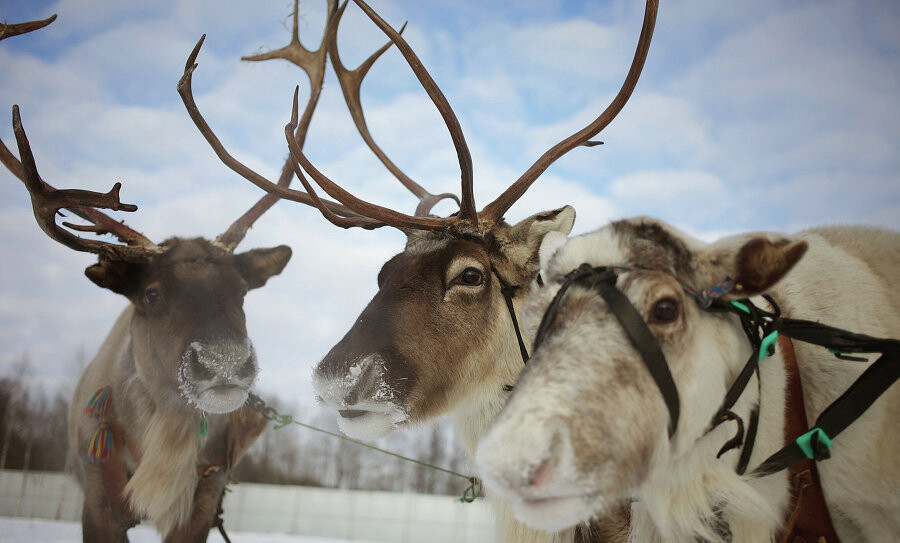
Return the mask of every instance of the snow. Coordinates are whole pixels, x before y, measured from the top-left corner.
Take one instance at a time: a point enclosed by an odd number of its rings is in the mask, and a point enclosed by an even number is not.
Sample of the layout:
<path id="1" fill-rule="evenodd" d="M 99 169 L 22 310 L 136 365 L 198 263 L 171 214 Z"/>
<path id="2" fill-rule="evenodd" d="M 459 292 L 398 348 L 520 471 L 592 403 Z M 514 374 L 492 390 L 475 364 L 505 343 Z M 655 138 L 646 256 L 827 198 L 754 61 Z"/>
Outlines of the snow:
<path id="1" fill-rule="evenodd" d="M 80 543 L 82 540 L 80 523 L 33 519 L 0 517 L 0 542 L 59 543 Z M 229 532 L 228 536 L 233 541 L 243 543 L 348 543 L 352 540 L 281 534 L 270 534 Z M 157 543 L 161 540 L 159 534 L 152 527 L 138 526 L 127 532 L 131 543 Z M 225 541 L 215 529 L 210 532 L 208 543 L 222 543 Z M 366 543 L 359 540 L 353 540 L 353 543 Z"/>

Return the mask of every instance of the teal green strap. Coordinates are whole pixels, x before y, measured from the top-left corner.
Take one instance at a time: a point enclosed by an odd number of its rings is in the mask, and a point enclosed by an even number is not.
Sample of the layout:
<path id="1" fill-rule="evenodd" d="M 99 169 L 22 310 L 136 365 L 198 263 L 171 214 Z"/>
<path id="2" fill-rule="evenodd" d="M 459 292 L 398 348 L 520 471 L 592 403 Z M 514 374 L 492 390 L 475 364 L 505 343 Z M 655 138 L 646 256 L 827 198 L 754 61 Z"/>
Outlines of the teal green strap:
<path id="1" fill-rule="evenodd" d="M 750 311 L 748 307 L 744 304 L 738 301 L 735 300 L 730 302 L 732 306 L 736 307 L 737 308 L 745 313 L 750 314 Z"/>
<path id="2" fill-rule="evenodd" d="M 765 358 L 774 354 L 778 335 L 778 331 L 776 329 L 761 340 L 758 357 L 758 360 L 761 361 Z"/>
<path id="3" fill-rule="evenodd" d="M 829 448 L 832 446 L 833 442 L 822 429 L 816 427 L 797 438 L 796 442 L 805 455 L 809 459 L 815 459 L 811 443 L 812 437 L 816 433 L 817 440 Z"/>

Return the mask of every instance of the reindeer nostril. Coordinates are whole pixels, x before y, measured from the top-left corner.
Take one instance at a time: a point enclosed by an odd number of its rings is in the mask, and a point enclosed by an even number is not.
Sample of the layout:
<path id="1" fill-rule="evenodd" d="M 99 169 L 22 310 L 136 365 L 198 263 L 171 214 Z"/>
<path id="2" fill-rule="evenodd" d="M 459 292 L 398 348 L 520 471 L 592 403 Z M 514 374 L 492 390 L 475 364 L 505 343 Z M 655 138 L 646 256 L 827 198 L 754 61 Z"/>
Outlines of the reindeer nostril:
<path id="1" fill-rule="evenodd" d="M 348 406 L 352 406 L 358 403 L 359 399 L 359 392 L 358 387 L 355 387 L 347 393 L 344 398 L 344 404 Z"/>
<path id="2" fill-rule="evenodd" d="M 190 358 L 192 366 L 192 372 L 195 378 L 203 380 L 210 380 L 215 377 L 215 373 L 200 360 L 197 350 L 192 348 Z"/>
<path id="3" fill-rule="evenodd" d="M 550 458 L 548 458 L 543 460 L 539 466 L 531 472 L 530 476 L 526 485 L 534 489 L 538 489 L 548 484 L 552 478 L 553 466 Z"/>
<path id="4" fill-rule="evenodd" d="M 256 373 L 256 369 L 255 358 L 251 355 L 240 367 L 237 372 L 237 377 L 241 379 L 246 379 L 253 378 Z"/>

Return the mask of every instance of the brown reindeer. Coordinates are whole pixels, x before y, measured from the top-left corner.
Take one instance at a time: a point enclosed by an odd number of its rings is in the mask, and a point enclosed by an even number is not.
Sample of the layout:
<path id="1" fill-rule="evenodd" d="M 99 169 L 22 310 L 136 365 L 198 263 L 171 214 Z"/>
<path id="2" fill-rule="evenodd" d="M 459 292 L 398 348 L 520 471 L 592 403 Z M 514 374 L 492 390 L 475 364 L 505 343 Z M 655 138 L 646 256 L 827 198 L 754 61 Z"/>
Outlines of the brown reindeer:
<path id="1" fill-rule="evenodd" d="M 84 491 L 83 536 L 85 541 L 125 541 L 127 530 L 144 518 L 155 523 L 166 541 L 205 541 L 233 467 L 266 425 L 264 419 L 252 411 L 241 409 L 258 372 L 258 363 L 246 331 L 243 300 L 247 290 L 263 286 L 270 277 L 281 272 L 292 254 L 287 246 L 233 254 L 249 228 L 279 197 L 267 194 L 216 240 L 173 238 L 158 245 L 97 209 L 104 208 L 133 212 L 137 207 L 119 202 L 119 183 L 107 194 L 78 190 L 56 190 L 41 179 L 15 105 L 13 123 L 21 163 L 0 141 L 0 160 L 29 190 L 38 224 L 50 237 L 75 250 L 97 253 L 99 262 L 86 270 L 86 276 L 99 286 L 126 296 L 130 301 L 76 387 L 69 414 L 69 464 Z M 93 224 L 87 227 L 63 223 L 70 230 L 116 235 L 125 245 L 81 238 L 55 223 L 56 213 L 63 208 Z M 4 26 L 2 37 L 29 31 L 53 21 Z M 311 98 L 308 113 L 294 135 L 301 146 L 316 102 Z M 198 45 L 187 65 L 180 89 L 188 88 Z M 325 57 L 324 49 L 304 65 L 308 73 Z M 289 165 L 277 185 L 286 189 L 293 174 Z M 353 215 L 338 204 L 325 203 L 338 215 Z M 322 80 L 311 77 L 314 96 L 318 96 Z M 292 197 L 304 202 L 302 194 Z"/>
<path id="2" fill-rule="evenodd" d="M 69 412 L 69 466 L 84 491 L 83 530 L 84 541 L 126 541 L 126 530 L 144 518 L 154 522 L 167 541 L 204 541 L 233 466 L 265 426 L 265 420 L 253 412 L 240 410 L 256 377 L 259 365 L 247 334 L 242 304 L 247 290 L 263 286 L 270 277 L 281 272 L 292 254 L 288 246 L 234 253 L 234 249 L 259 214 L 253 209 L 213 242 L 200 238 L 172 238 L 158 245 L 97 209 L 134 211 L 137 207 L 119 202 L 119 182 L 107 194 L 75 189 L 58 191 L 40 178 L 17 108 L 13 106 L 13 125 L 21 161 L 3 162 L 29 189 L 37 222 L 50 237 L 75 250 L 98 254 L 98 262 L 84 270 L 88 278 L 99 286 L 125 296 L 130 301 L 76 386 Z M 64 208 L 94 224 L 90 227 L 63 223 L 72 230 L 116 235 L 125 245 L 82 238 L 56 224 L 55 215 Z M 3 144 L 4 156 L 12 156 Z"/>
<path id="3" fill-rule="evenodd" d="M 411 190 L 421 199 L 413 217 L 354 197 L 318 171 L 288 137 L 297 175 L 312 198 L 319 198 L 303 170 L 327 193 L 360 216 L 338 218 L 323 205 L 319 207 L 327 219 L 342 227 L 375 228 L 390 225 L 407 234 L 406 249 L 385 263 L 378 277 L 379 291 L 341 341 L 331 349 L 314 371 L 314 385 L 323 405 L 338 411 L 341 430 L 355 437 L 376 438 L 399 426 L 413 424 L 450 414 L 468 450 L 473 453 L 480 434 L 507 401 L 508 389 L 522 369 L 529 343 L 517 337 L 516 322 L 520 304 L 538 273 L 538 247 L 548 232 L 570 232 L 576 213 L 568 206 L 532 216 L 512 226 L 503 219 L 508 209 L 553 162 L 576 146 L 593 144 L 589 140 L 611 122 L 629 98 L 644 64 L 655 21 L 657 1 L 648 1 L 641 36 L 628 77 L 610 106 L 586 127 L 550 148 L 508 189 L 479 212 L 474 203 L 471 159 L 459 123 L 444 96 L 405 40 L 362 1 L 354 0 L 396 45 L 435 104 L 449 130 L 456 149 L 462 174 L 459 213 L 445 219 L 429 215 L 436 200 L 450 195 L 432 196 L 420 188 Z M 359 87 L 371 60 L 352 73 L 342 67 L 335 44 L 336 22 L 329 20 L 329 53 L 360 133 L 381 159 L 410 188 L 408 177 L 397 174 L 369 136 L 359 102 Z M 556 536 L 531 530 L 514 521 L 503 504 L 498 509 L 503 541 L 517 542 L 554 540 L 572 541 L 572 531 Z M 297 119 L 296 97 L 294 115 L 286 130 L 289 135 Z M 284 191 L 271 186 L 272 193 L 281 195 Z"/>

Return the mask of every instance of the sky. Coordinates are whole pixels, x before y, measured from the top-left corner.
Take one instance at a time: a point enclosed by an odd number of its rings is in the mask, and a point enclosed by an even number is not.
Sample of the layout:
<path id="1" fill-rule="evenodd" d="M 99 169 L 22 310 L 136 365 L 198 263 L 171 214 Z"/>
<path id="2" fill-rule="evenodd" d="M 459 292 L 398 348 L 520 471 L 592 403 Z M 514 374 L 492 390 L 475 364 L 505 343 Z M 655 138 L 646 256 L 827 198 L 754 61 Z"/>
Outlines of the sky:
<path id="1" fill-rule="evenodd" d="M 742 0 L 724 3 L 663 0 L 646 67 L 631 101 L 600 137 L 605 146 L 575 149 L 552 166 L 506 215 L 510 222 L 570 203 L 577 209 L 575 233 L 590 231 L 615 218 L 655 215 L 705 240 L 752 229 L 791 233 L 820 224 L 857 223 L 900 230 L 900 6 L 897 2 L 775 1 Z M 283 133 L 295 84 L 308 93 L 307 77 L 286 61 L 242 62 L 240 56 L 287 44 L 291 4 L 288 0 L 234 1 L 0 0 L 0 20 L 16 22 L 60 15 L 48 28 L 0 42 L 0 139 L 13 146 L 9 109 L 18 103 L 42 177 L 56 187 L 103 191 L 122 181 L 122 200 L 140 206 L 136 213 L 117 216 L 158 243 L 174 235 L 216 237 L 262 194 L 220 163 L 189 119 L 175 89 L 189 51 L 202 34 L 207 34 L 194 77 L 194 95 L 201 111 L 231 153 L 270 179 L 276 179 L 286 155 Z M 372 0 L 372 4 L 394 27 L 409 21 L 405 35 L 456 111 L 473 156 L 476 204 L 480 208 L 496 197 L 552 145 L 589 123 L 616 93 L 631 61 L 644 7 L 631 0 L 591 1 Z M 374 294 L 379 266 L 404 247 L 404 234 L 388 227 L 373 231 L 337 229 L 307 206 L 282 201 L 258 221 L 238 250 L 289 244 L 295 254 L 283 273 L 246 297 L 245 309 L 262 368 L 257 391 L 314 406 L 310 377 L 313 366 L 343 335 Z M 51 241 L 35 224 L 25 187 L 4 169 L 0 187 L 0 375 L 11 373 L 27 355 L 29 380 L 68 391 L 128 301 L 93 284 L 82 273 L 96 258 Z M 459 192 L 459 171 L 452 143 L 435 109 L 395 49 L 375 64 L 363 86 L 363 102 L 373 136 L 396 164 L 432 192 Z M 331 178 L 364 199 L 412 214 L 417 201 L 382 168 L 354 130 L 333 74 L 329 73 L 306 145 L 307 155 Z M 340 25 L 339 44 L 345 64 L 352 68 L 386 40 L 353 4 Z M 319 43 L 325 1 L 302 0 L 300 32 L 305 45 Z M 446 215 L 456 210 L 445 202 L 435 210 Z"/>

